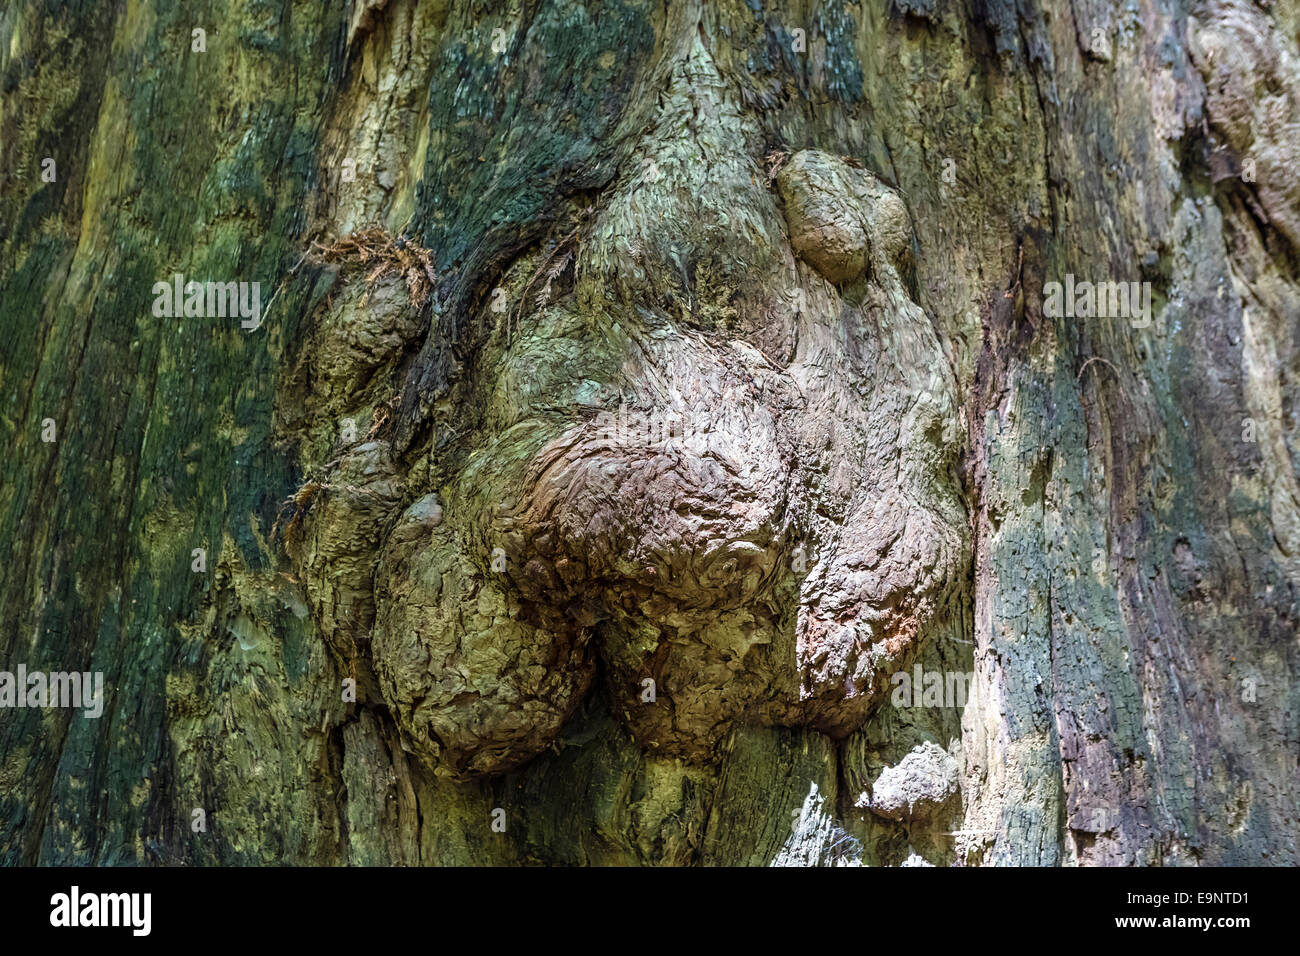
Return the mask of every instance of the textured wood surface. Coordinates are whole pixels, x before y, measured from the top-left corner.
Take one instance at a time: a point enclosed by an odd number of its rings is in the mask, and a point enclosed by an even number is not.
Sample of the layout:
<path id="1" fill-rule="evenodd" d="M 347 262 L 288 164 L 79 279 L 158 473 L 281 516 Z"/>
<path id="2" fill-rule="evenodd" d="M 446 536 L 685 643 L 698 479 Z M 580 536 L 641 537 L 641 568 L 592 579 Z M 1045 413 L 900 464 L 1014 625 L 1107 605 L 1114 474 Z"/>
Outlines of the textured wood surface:
<path id="1" fill-rule="evenodd" d="M 1295 2 L 842 2 L 442 1 L 188 3 L 20 0 L 0 15 L 0 533 L 0 670 L 102 671 L 104 716 L 57 708 L 0 709 L 0 862 L 19 863 L 856 865 L 1295 864 L 1300 794 L 1300 179 L 1300 9 Z M 260 284 L 263 321 L 154 315 L 154 284 L 173 277 Z M 1150 283 L 1151 322 L 1051 314 L 1046 285 L 1078 281 Z M 968 694 L 899 703 L 897 674 L 971 675 Z"/>

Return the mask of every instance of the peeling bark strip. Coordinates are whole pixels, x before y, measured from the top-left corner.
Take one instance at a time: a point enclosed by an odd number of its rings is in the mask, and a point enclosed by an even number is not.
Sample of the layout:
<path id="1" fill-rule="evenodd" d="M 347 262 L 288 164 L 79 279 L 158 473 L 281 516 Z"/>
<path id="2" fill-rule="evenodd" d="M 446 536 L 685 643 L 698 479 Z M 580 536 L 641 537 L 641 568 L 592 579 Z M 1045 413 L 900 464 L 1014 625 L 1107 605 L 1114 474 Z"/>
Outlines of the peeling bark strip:
<path id="1" fill-rule="evenodd" d="M 1295 2 L 990 3 L 511 2 L 200 5 L 21 0 L 0 16 L 0 428 L 10 453 L 0 465 L 0 674 L 95 675 L 95 721 L 46 705 L 0 707 L 0 863 L 397 864 L 898 865 L 1295 864 L 1300 793 L 1300 284 L 1300 9 Z"/>

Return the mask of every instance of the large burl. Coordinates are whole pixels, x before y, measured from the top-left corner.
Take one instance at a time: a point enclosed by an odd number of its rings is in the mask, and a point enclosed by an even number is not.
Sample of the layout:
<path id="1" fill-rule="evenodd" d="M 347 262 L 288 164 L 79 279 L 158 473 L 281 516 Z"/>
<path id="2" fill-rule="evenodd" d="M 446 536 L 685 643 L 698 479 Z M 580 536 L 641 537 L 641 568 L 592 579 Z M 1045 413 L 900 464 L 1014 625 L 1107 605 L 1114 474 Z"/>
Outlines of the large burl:
<path id="1" fill-rule="evenodd" d="M 908 295 L 902 275 L 913 235 L 902 200 L 867 170 L 812 149 L 791 156 L 772 190 L 749 156 L 761 155 L 760 138 L 730 105 L 707 56 L 699 49 L 677 69 L 658 124 L 646 135 L 624 179 L 603 198 L 575 256 L 572 287 L 489 344 L 474 372 L 487 403 L 455 471 L 441 480 L 408 479 L 403 504 L 392 507 L 373 563 L 371 649 L 380 690 L 409 748 L 438 772 L 460 778 L 509 770 L 551 745 L 585 694 L 598 691 L 644 749 L 705 761 L 735 724 L 806 725 L 839 736 L 861 726 L 888 693 L 890 677 L 942 621 L 967 561 L 967 522 L 953 473 L 960 433 L 953 374 L 929 319 Z M 322 574 L 318 552 L 303 575 Z"/>

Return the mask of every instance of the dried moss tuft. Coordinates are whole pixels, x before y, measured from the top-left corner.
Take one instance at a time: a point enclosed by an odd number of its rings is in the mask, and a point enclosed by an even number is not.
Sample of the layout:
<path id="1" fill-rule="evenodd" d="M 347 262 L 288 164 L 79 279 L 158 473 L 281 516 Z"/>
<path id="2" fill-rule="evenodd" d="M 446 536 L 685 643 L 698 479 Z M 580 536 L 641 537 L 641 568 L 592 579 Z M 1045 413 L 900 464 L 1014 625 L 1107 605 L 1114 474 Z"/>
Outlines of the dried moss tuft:
<path id="1" fill-rule="evenodd" d="M 358 264 L 366 268 L 365 277 L 367 283 L 373 283 L 386 276 L 395 273 L 401 275 L 405 281 L 412 302 L 418 309 L 427 303 L 438 283 L 431 252 L 413 239 L 400 236 L 396 237 L 382 227 L 374 226 L 335 240 L 327 246 L 313 241 L 310 259 L 322 263 Z"/>

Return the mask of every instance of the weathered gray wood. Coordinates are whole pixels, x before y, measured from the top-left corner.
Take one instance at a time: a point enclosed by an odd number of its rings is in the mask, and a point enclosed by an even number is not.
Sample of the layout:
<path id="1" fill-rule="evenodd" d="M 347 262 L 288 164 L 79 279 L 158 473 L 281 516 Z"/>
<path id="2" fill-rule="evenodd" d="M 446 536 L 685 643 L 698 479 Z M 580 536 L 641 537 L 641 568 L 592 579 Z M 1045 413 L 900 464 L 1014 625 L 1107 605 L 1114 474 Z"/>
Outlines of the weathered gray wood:
<path id="1" fill-rule="evenodd" d="M 0 860 L 7 863 L 634 864 L 1295 864 L 1300 788 L 1300 421 L 1295 412 L 1300 371 L 1300 7 L 1295 3 L 904 2 L 652 3 L 647 0 L 202 4 L 23 0 L 0 15 L 0 533 L 0 669 L 103 671 L 103 717 L 57 708 L 0 709 Z M 266 316 L 255 331 L 230 318 L 155 317 L 153 284 L 179 273 L 198 281 L 259 282 Z M 1151 323 L 1051 314 L 1047 283 L 1150 282 Z M 968 699 L 897 702 L 902 674 L 972 675 Z"/>

